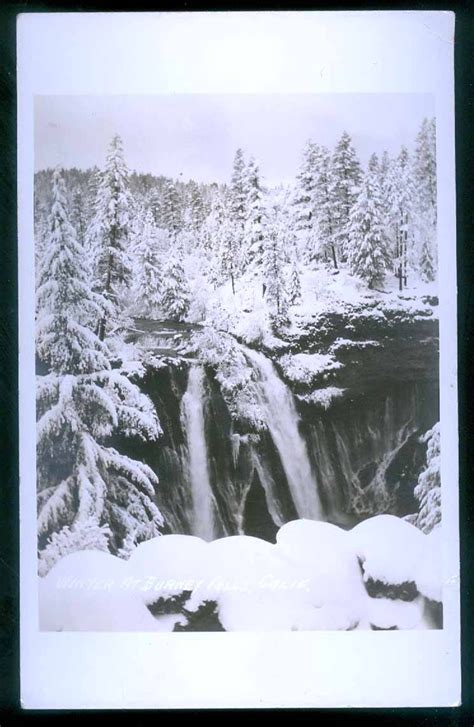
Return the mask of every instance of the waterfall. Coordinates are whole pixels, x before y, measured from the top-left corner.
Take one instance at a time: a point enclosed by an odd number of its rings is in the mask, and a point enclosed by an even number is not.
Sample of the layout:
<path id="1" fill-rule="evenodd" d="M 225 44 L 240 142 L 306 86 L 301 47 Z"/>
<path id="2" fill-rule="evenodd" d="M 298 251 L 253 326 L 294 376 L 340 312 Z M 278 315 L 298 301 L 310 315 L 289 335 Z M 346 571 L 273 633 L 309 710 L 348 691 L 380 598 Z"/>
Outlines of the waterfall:
<path id="1" fill-rule="evenodd" d="M 245 352 L 258 372 L 259 378 L 257 385 L 259 404 L 265 414 L 267 425 L 274 444 L 279 454 L 298 516 L 318 520 L 323 518 L 316 480 L 313 474 L 305 441 L 299 431 L 298 425 L 299 419 L 292 393 L 279 377 L 271 361 L 259 352 L 249 349 Z"/>
<path id="2" fill-rule="evenodd" d="M 192 520 L 192 534 L 207 540 L 211 540 L 215 537 L 214 528 L 214 504 L 209 475 L 205 432 L 204 409 L 204 370 L 200 367 L 194 366 L 190 368 L 187 389 L 182 399 L 181 408 L 181 417 L 183 422 L 187 444 L 188 456 L 187 466 L 191 491 L 193 507 Z"/>

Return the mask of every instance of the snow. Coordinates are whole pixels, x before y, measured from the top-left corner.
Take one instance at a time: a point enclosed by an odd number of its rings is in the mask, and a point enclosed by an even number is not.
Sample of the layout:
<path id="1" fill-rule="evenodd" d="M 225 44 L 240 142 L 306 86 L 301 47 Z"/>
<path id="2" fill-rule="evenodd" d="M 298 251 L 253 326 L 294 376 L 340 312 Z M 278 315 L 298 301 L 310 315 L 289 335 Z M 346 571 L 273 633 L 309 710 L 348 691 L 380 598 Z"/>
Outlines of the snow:
<path id="1" fill-rule="evenodd" d="M 61 559 L 39 583 L 39 622 L 41 630 L 52 631 L 151 631 L 160 630 L 159 625 L 133 591 L 126 588 L 129 575 L 128 564 L 115 556 L 98 551 L 79 551 Z"/>
<path id="2" fill-rule="evenodd" d="M 349 535 L 354 551 L 361 560 L 365 580 L 372 579 L 387 584 L 399 585 L 408 582 L 415 582 L 418 570 L 423 562 L 424 542 L 424 536 L 422 532 L 409 523 L 395 516 L 389 515 L 378 515 L 364 521 L 351 530 Z"/>
<path id="3" fill-rule="evenodd" d="M 137 581 L 136 590 L 147 605 L 157 601 L 160 597 L 167 598 L 179 594 L 183 591 L 192 591 L 205 575 L 207 555 L 207 544 L 198 537 L 181 535 L 167 535 L 151 539 L 138 545 L 132 553 L 128 561 L 129 570 Z"/>
<path id="4" fill-rule="evenodd" d="M 330 386 L 319 389 L 317 389 L 308 394 L 303 394 L 297 395 L 297 398 L 307 403 L 317 405 L 326 410 L 331 406 L 334 401 L 341 398 L 347 389 Z"/>
<path id="5" fill-rule="evenodd" d="M 424 615 L 424 599 L 418 596 L 414 601 L 407 602 L 402 600 L 398 600 L 385 598 L 367 598 L 367 616 L 369 623 L 380 629 L 394 629 L 392 628 L 407 630 L 422 628 L 422 622 Z"/>
<path id="6" fill-rule="evenodd" d="M 279 361 L 285 376 L 287 378 L 294 382 L 310 384 L 319 374 L 337 370 L 341 368 L 342 364 L 336 361 L 332 355 L 328 354 L 312 353 L 313 354 L 300 353 L 293 355 L 284 355 Z"/>
<path id="7" fill-rule="evenodd" d="M 184 623 L 185 616 L 179 613 L 153 617 L 146 607 L 161 598 L 168 599 L 185 591 L 191 594 L 183 606 L 188 612 L 196 611 L 208 601 L 216 601 L 219 620 L 226 631 L 331 630 L 378 629 L 423 629 L 435 627 L 427 610 L 425 598 L 441 601 L 441 529 L 437 528 L 428 536 L 399 518 L 383 515 L 367 520 L 348 531 L 326 522 L 303 519 L 292 521 L 281 527 L 273 544 L 251 536 L 233 536 L 221 538 L 208 543 L 194 536 L 167 535 L 154 538 L 137 546 L 127 561 L 100 551 L 82 551 L 63 557 L 40 582 L 40 626 L 42 630 L 65 631 L 172 631 L 176 623 Z M 417 583 L 419 594 L 411 601 L 385 597 L 373 598 L 368 595 L 363 582 L 370 577 L 386 584 Z"/>

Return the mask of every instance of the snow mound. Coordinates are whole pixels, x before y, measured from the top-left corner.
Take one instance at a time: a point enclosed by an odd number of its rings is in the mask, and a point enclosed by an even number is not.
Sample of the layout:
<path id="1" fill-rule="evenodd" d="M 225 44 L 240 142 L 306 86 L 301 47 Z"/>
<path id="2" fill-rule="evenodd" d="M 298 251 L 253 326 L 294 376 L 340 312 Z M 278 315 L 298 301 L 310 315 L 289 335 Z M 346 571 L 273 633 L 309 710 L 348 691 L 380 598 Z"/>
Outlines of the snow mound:
<path id="1" fill-rule="evenodd" d="M 337 526 L 327 523 L 302 519 L 290 522 L 283 526 L 277 534 L 277 547 L 294 572 L 307 579 L 309 602 L 319 610 L 318 619 L 321 628 L 353 628 L 365 615 L 366 592 L 361 578 L 360 567 L 347 533 Z"/>
<path id="2" fill-rule="evenodd" d="M 370 579 L 384 583 L 398 585 L 409 582 L 416 582 L 417 573 L 423 562 L 424 552 L 424 534 L 411 524 L 395 516 L 389 515 L 378 515 L 362 522 L 353 528 L 348 534 L 356 555 L 361 560 L 365 582 Z"/>
<path id="3" fill-rule="evenodd" d="M 186 624 L 193 614 L 216 604 L 219 622 L 226 631 L 329 630 L 377 629 L 422 629 L 439 627 L 439 607 L 431 602 L 441 602 L 442 588 L 441 565 L 441 527 L 426 535 L 402 519 L 388 515 L 379 515 L 364 521 L 349 531 L 329 523 L 304 519 L 289 522 L 278 530 L 275 544 L 250 536 L 229 536 L 208 543 L 194 536 L 170 535 L 154 538 L 137 546 L 127 561 L 100 551 L 80 551 L 62 558 L 40 582 L 40 625 L 43 630 L 66 631 L 172 631 L 177 623 Z M 177 607 L 173 612 L 161 608 L 160 598 Z"/>
<path id="4" fill-rule="evenodd" d="M 137 588 L 141 597 L 146 604 L 150 604 L 162 597 L 168 598 L 186 591 L 194 591 L 199 580 L 205 575 L 206 549 L 208 544 L 198 537 L 172 534 L 153 538 L 138 545 L 131 555 L 128 561 L 129 570 L 137 582 Z"/>
<path id="5" fill-rule="evenodd" d="M 195 610 L 209 599 L 218 603 L 219 620 L 227 631 L 283 630 L 296 629 L 298 617 L 304 610 L 304 597 L 300 594 L 305 593 L 306 585 L 282 560 L 275 545 L 251 536 L 232 536 L 211 542 L 208 549 L 207 577 L 203 585 L 195 591 L 186 605 L 187 610 Z"/>
<path id="6" fill-rule="evenodd" d="M 41 630 L 52 631 L 152 631 L 161 630 L 160 625 L 150 614 L 133 589 L 129 590 L 130 580 L 127 562 L 107 553 L 92 550 L 76 552 L 61 559 L 39 583 L 39 622 Z"/>

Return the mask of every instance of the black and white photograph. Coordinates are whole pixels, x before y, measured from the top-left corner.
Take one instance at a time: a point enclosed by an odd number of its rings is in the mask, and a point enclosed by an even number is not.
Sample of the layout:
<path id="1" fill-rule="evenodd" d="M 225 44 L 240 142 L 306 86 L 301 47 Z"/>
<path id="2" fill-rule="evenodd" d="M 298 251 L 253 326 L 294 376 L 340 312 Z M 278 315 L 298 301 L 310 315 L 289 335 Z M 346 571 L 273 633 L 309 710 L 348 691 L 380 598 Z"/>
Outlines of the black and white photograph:
<path id="1" fill-rule="evenodd" d="M 76 59 L 74 91 L 58 70 L 35 71 L 40 80 L 58 73 L 58 87 L 38 82 L 29 100 L 28 202 L 27 309 L 32 376 L 23 388 L 33 420 L 28 431 L 28 494 L 22 494 L 29 531 L 22 544 L 31 579 L 28 615 L 40 639 L 63 639 L 61 649 L 75 649 L 67 637 L 87 637 L 97 650 L 109 633 L 128 646 L 115 669 L 127 671 L 135 644 L 147 649 L 146 665 L 166 647 L 177 672 L 196 672 L 198 656 L 186 661 L 187 650 L 213 644 L 195 688 L 216 665 L 233 631 L 233 649 L 263 649 L 265 633 L 284 658 L 294 637 L 310 653 L 312 638 L 333 639 L 357 661 L 356 639 L 383 654 L 388 638 L 394 655 L 403 652 L 406 637 L 455 641 L 456 607 L 456 465 L 453 450 L 455 399 L 455 331 L 447 332 L 453 278 L 445 260 L 456 252 L 451 219 L 446 113 L 433 86 L 395 88 L 393 83 L 338 87 L 330 63 L 339 45 L 321 56 L 320 77 L 333 79 L 322 89 L 289 84 L 236 87 L 239 34 L 259 15 L 249 52 L 262 63 L 247 62 L 239 73 L 269 73 L 271 49 L 280 60 L 283 16 L 290 16 L 293 44 L 306 13 L 272 13 L 272 24 L 263 24 L 262 13 L 240 13 L 239 27 L 231 28 L 229 12 L 212 16 L 151 14 L 185 43 L 199 26 L 222 53 L 233 81 L 224 86 L 172 83 L 139 90 L 127 81 L 99 92 Z M 378 14 L 405 24 L 417 39 L 421 27 L 402 13 L 364 13 L 367 38 L 377 37 Z M 218 704 L 205 690 L 195 697 L 189 673 L 181 706 Z M 350 13 L 324 39 L 356 37 Z M 166 53 L 178 55 L 169 33 L 161 32 Z M 250 706 L 253 696 L 240 705 L 234 688 L 225 706 Z M 101 656 L 93 670 L 99 684 L 104 677 Z M 129 32 L 137 45 L 144 17 Z M 388 65 L 380 46 L 368 44 L 375 56 Z M 145 706 L 137 696 L 114 703 Z M 432 647 L 415 648 L 426 660 Z M 325 701 L 313 693 L 307 705 Z M 394 672 L 401 656 L 391 656 Z M 46 649 L 41 664 L 50 668 Z"/>
<path id="2" fill-rule="evenodd" d="M 442 628 L 440 545 L 442 509 L 439 459 L 436 122 L 431 96 L 188 96 L 170 97 L 37 97 L 35 198 L 38 528 L 41 628 L 49 630 L 200 630 L 425 629 Z"/>

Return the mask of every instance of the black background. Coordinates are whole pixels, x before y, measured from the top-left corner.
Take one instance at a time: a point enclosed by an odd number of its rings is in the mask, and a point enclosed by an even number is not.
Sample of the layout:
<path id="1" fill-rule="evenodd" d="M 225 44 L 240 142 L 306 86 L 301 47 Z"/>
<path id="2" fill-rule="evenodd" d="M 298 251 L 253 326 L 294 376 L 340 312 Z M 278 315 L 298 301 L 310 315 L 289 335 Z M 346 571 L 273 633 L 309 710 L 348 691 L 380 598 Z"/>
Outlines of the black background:
<path id="1" fill-rule="evenodd" d="M 471 393 L 474 374 L 473 336 L 474 320 L 474 153 L 474 15 L 472 2 L 444 3 L 440 2 L 382 3 L 274 3 L 248 2 L 211 4 L 195 2 L 167 3 L 145 2 L 83 2 L 75 4 L 63 2 L 10 2 L 0 6 L 0 547 L 0 727 L 16 723 L 36 723 L 48 725 L 64 721 L 73 726 L 91 718 L 114 722 L 118 719 L 137 726 L 159 719 L 194 718 L 192 713 L 120 712 L 44 712 L 22 711 L 19 700 L 20 685 L 19 666 L 19 580 L 18 413 L 17 320 L 16 123 L 15 26 L 17 14 L 21 12 L 170 10 L 174 11 L 213 10 L 451 10 L 456 12 L 455 68 L 458 310 L 460 489 L 461 577 L 462 611 L 462 706 L 448 709 L 320 710 L 297 710 L 297 718 L 308 717 L 322 723 L 339 720 L 359 722 L 364 725 L 441 725 L 474 727 L 473 622 L 474 605 L 471 596 L 474 588 L 473 511 L 474 469 L 472 452 L 474 409 Z M 234 716 L 215 710 L 200 716 L 207 720 L 214 716 L 225 720 Z M 293 709 L 278 715 L 274 709 L 268 717 L 294 718 Z M 236 718 L 245 719 L 249 710 L 240 710 Z M 385 677 L 382 662 L 379 673 Z"/>

